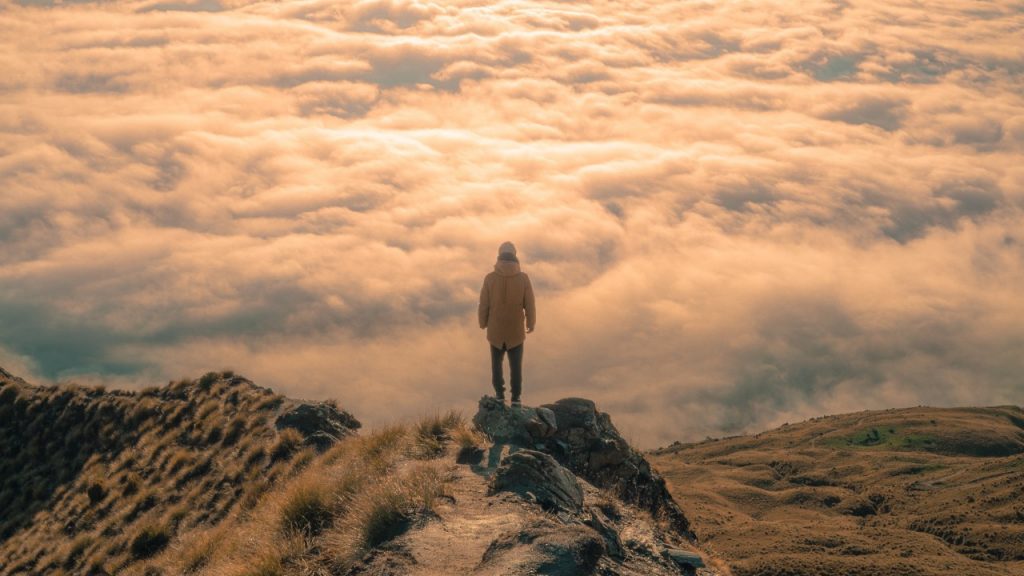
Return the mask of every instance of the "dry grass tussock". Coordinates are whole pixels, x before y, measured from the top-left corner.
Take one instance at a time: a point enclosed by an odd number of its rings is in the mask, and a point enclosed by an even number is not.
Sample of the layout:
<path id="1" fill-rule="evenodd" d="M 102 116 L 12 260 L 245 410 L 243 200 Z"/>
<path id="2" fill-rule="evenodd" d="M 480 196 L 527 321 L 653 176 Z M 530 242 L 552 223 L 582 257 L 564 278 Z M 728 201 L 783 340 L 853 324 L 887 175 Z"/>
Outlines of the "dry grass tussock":
<path id="1" fill-rule="evenodd" d="M 182 536 L 150 562 L 136 566 L 130 574 L 189 574 L 219 576 L 308 576 L 345 572 L 373 548 L 395 537 L 430 515 L 440 498 L 444 498 L 454 465 L 438 458 L 452 439 L 469 434 L 467 421 L 456 412 L 428 417 L 414 424 L 388 426 L 367 435 L 346 439 L 318 457 L 312 457 L 300 473 L 268 489 L 251 510 L 241 512 L 216 527 Z"/>
<path id="2" fill-rule="evenodd" d="M 246 504 L 259 502 L 260 495 L 309 466 L 316 456 L 292 430 L 277 431 L 269 407 L 282 405 L 282 398 L 226 371 L 174 382 L 137 393 L 71 385 L 37 387 L 16 379 L 0 377 L 0 574 L 121 574 L 161 556 L 179 536 L 220 524 L 238 515 Z"/>

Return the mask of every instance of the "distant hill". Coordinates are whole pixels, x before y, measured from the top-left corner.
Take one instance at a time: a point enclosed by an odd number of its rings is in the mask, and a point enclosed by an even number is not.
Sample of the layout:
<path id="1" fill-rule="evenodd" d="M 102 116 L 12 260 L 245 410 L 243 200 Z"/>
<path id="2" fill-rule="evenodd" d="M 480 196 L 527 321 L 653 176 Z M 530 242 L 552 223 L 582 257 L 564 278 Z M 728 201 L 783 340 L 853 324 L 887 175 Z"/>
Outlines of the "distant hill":
<path id="1" fill-rule="evenodd" d="M 672 445 L 652 452 L 652 463 L 668 478 L 670 488 L 702 542 L 731 566 L 736 576 L 833 576 L 837 575 L 904 576 L 1007 576 L 1024 574 L 1024 411 L 1014 405 L 990 408 L 937 409 L 925 407 L 866 412 L 817 418 L 759 434 Z"/>

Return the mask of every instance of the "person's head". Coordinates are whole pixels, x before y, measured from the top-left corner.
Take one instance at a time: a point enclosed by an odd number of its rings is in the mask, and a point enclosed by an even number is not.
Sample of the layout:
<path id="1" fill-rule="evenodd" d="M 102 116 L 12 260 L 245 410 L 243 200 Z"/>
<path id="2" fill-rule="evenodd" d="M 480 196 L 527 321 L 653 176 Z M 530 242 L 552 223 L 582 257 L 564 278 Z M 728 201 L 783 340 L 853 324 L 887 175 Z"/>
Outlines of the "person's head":
<path id="1" fill-rule="evenodd" d="M 499 246 L 498 255 L 498 260 L 506 260 L 517 261 L 517 253 L 516 248 L 512 242 L 506 241 Z"/>

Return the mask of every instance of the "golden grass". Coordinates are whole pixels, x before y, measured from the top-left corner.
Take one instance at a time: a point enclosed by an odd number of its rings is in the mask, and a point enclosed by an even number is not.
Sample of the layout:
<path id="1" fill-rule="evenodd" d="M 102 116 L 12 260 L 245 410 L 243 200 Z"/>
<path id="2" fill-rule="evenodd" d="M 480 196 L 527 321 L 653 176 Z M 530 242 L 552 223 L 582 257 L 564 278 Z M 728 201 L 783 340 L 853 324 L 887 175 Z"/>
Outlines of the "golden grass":
<path id="1" fill-rule="evenodd" d="M 359 560 L 366 551 L 423 518 L 435 506 L 448 481 L 451 464 L 436 459 L 455 438 L 473 438 L 462 416 L 453 412 L 434 415 L 412 424 L 387 426 L 370 434 L 346 439 L 320 455 L 294 430 L 274 431 L 274 409 L 285 402 L 282 397 L 227 381 L 223 374 L 205 392 L 197 380 L 186 379 L 130 396 L 87 389 L 25 387 L 6 384 L 2 389 L 0 429 L 33 439 L 14 456 L 0 464 L 9 481 L 0 484 L 0 510 L 29 509 L 36 501 L 50 501 L 54 510 L 74 510 L 74 532 L 21 531 L 19 546 L 0 549 L 12 566 L 24 565 L 29 573 L 186 574 L 225 576 L 248 574 L 317 575 L 333 573 L 339 565 Z M 79 473 L 64 479 L 40 465 L 57 453 L 73 453 Z M 53 426 L 61 412 L 47 412 L 66 405 L 85 409 L 77 425 Z M 0 518 L 0 529 L 16 527 L 13 513 Z"/>
<path id="2" fill-rule="evenodd" d="M 122 496 L 130 496 L 137 493 L 143 484 L 143 479 L 136 471 L 129 471 L 122 479 L 123 486 L 122 491 Z"/>
<path id="3" fill-rule="evenodd" d="M 336 492 L 336 488 L 320 474 L 305 474 L 287 487 L 279 509 L 281 529 L 286 532 L 298 532 L 313 536 L 318 534 L 329 525 L 339 511 L 340 498 Z"/>
<path id="4" fill-rule="evenodd" d="M 422 437 L 427 436 L 437 438 L 447 438 L 451 430 L 464 424 L 465 420 L 459 411 L 451 410 L 443 414 L 437 414 L 421 419 L 415 426 L 415 431 L 418 437 Z"/>
<path id="5" fill-rule="evenodd" d="M 279 431 L 277 440 L 271 451 L 271 461 L 285 460 L 289 458 L 302 446 L 304 439 L 301 433 L 296 430 L 288 428 Z"/>
<path id="6" fill-rule="evenodd" d="M 90 534 L 84 534 L 75 538 L 72 542 L 67 552 L 65 559 L 65 565 L 69 566 L 73 565 L 75 560 L 80 557 L 93 545 L 95 538 Z"/>
<path id="7" fill-rule="evenodd" d="M 223 437 L 222 442 L 226 447 L 234 444 L 242 437 L 248 427 L 248 421 L 242 416 L 236 416 L 228 425 Z"/>
<path id="8" fill-rule="evenodd" d="M 246 465 L 247 456 L 222 439 L 238 407 L 229 407 L 212 394 L 229 390 L 246 406 L 266 398 L 262 390 L 221 381 L 203 395 L 193 379 L 184 379 L 164 387 L 154 387 L 136 394 L 75 385 L 44 387 L 5 383 L 0 394 L 0 440 L 17 449 L 0 463 L 0 525 L 0 557 L 3 563 L 27 573 L 130 573 L 141 559 L 160 549 L 160 540 L 194 528 L 197 522 L 221 522 L 246 494 L 237 484 L 257 475 L 271 486 L 300 466 L 308 466 L 315 459 L 302 448 L 283 466 L 267 469 L 265 454 Z M 273 415 L 265 413 L 261 418 L 239 417 L 233 427 L 237 438 L 255 439 L 261 450 L 267 451 L 266 438 L 277 436 L 269 422 Z M 224 468 L 229 468 L 240 477 L 229 477 Z"/>
<path id="9" fill-rule="evenodd" d="M 281 483 L 246 488 L 246 494 L 263 494 L 249 501 L 250 509 L 232 517 L 208 537 L 185 537 L 154 561 L 169 574 L 197 574 L 214 576 L 305 575 L 336 573 L 360 560 L 370 549 L 394 537 L 434 509 L 449 483 L 452 464 L 436 459 L 424 460 L 423 438 L 448 438 L 465 421 L 457 415 L 449 414 L 427 418 L 415 424 L 387 426 L 368 435 L 346 439 L 317 457 L 312 450 L 308 460 L 295 468 L 305 449 L 290 460 L 276 463 L 271 470 L 280 469 Z M 249 482 L 260 483 L 258 476 Z"/>
<path id="10" fill-rule="evenodd" d="M 177 448 L 170 456 L 168 460 L 169 467 L 168 472 L 173 475 L 192 463 L 194 459 L 194 455 L 186 448 Z"/>
<path id="11" fill-rule="evenodd" d="M 422 419 L 414 426 L 413 433 L 414 441 L 412 447 L 415 456 L 426 458 L 436 457 L 443 453 L 445 442 L 451 439 L 451 430 L 464 425 L 465 421 L 458 411 L 450 411 L 443 414 L 437 414 Z"/>
<path id="12" fill-rule="evenodd" d="M 482 447 L 488 445 L 488 440 L 483 434 L 467 423 L 464 423 L 452 431 L 452 439 L 460 449 L 464 449 L 474 447 Z"/>
<path id="13" fill-rule="evenodd" d="M 325 533 L 324 547 L 332 564 L 343 570 L 349 568 L 369 550 L 404 532 L 417 517 L 433 510 L 439 496 L 443 494 L 450 472 L 448 467 L 435 462 L 417 462 L 401 473 L 381 476 L 363 490 L 356 493 L 346 502 L 346 513 L 335 526 Z"/>
<path id="14" fill-rule="evenodd" d="M 225 545 L 226 533 L 226 525 L 210 529 L 196 530 L 175 544 L 172 553 L 179 558 L 181 573 L 187 575 L 196 573 L 209 564 L 214 555 Z"/>
<path id="15" fill-rule="evenodd" d="M 371 463 L 386 464 L 390 460 L 398 457 L 408 440 L 408 428 L 398 424 L 385 427 L 368 436 L 353 439 L 353 443 L 338 447 L 343 450 L 350 448 L 357 452 L 360 460 Z"/>
<path id="16" fill-rule="evenodd" d="M 270 410 L 275 409 L 281 405 L 284 401 L 284 397 L 278 394 L 274 394 L 267 398 L 257 404 L 256 409 L 259 410 Z"/>
<path id="17" fill-rule="evenodd" d="M 187 502 L 178 505 L 171 509 L 167 515 L 167 522 L 172 528 L 176 529 L 189 514 L 192 510 L 191 503 Z"/>

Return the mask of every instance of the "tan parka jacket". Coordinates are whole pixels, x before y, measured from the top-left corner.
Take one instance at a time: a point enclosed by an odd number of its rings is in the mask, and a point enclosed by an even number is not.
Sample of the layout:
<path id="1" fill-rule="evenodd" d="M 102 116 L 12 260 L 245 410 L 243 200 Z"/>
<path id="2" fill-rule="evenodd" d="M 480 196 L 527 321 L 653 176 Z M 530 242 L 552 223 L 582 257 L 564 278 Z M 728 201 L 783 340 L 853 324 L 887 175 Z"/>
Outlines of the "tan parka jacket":
<path id="1" fill-rule="evenodd" d="M 486 275 L 482 286 L 478 313 L 480 328 L 487 328 L 487 339 L 496 348 L 513 348 L 525 342 L 525 327 L 532 331 L 535 325 L 536 313 L 533 289 L 528 275 L 520 270 L 520 265 L 517 261 L 500 260 L 495 264 L 494 271 Z"/>

